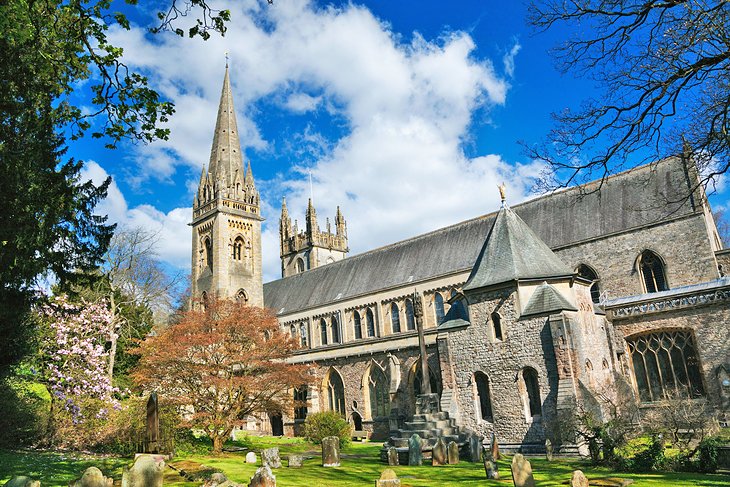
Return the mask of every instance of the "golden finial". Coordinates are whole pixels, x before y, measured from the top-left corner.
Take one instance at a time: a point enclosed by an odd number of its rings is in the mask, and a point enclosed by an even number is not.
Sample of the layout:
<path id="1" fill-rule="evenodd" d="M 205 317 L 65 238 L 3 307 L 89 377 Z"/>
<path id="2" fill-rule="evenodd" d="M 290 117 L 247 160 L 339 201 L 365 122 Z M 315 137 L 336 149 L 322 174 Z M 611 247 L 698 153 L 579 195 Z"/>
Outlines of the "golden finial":
<path id="1" fill-rule="evenodd" d="M 502 184 L 497 186 L 499 190 L 502 204 L 503 206 L 506 200 L 506 186 L 504 182 L 502 182 Z"/>

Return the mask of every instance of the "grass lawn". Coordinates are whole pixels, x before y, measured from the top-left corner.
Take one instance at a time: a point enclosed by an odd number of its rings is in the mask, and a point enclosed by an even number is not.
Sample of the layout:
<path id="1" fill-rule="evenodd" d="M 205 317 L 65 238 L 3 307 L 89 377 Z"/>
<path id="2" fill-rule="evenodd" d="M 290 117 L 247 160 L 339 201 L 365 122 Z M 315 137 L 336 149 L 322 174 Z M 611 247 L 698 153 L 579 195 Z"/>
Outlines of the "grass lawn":
<path id="1" fill-rule="evenodd" d="M 380 443 L 355 443 L 343 451 L 342 466 L 338 468 L 321 468 L 318 448 L 297 438 L 244 437 L 235 444 L 255 451 L 277 445 L 282 453 L 283 469 L 274 470 L 279 487 L 315 487 L 372 486 L 382 470 L 388 467 L 378 462 Z M 57 453 L 21 452 L 0 451 L 0 485 L 14 475 L 27 475 L 40 480 L 43 487 L 66 487 L 69 481 L 80 476 L 84 469 L 92 465 L 99 467 L 106 474 L 120 480 L 122 467 L 129 463 L 129 459 L 90 457 Z M 710 475 L 675 473 L 651 473 L 647 474 L 615 473 L 605 469 L 591 467 L 582 461 L 559 459 L 549 463 L 542 458 L 530 458 L 538 486 L 553 486 L 566 485 L 573 469 L 582 469 L 589 478 L 604 477 L 623 477 L 635 479 L 634 487 L 678 486 L 730 487 L 730 476 L 718 474 Z M 464 462 L 454 466 L 434 467 L 428 466 L 416 467 L 400 466 L 394 468 L 404 487 L 493 486 L 512 486 L 508 460 L 500 460 L 499 467 L 503 480 L 487 482 L 482 465 Z M 258 466 L 245 464 L 245 452 L 224 454 L 218 457 L 193 455 L 175 458 L 172 462 L 192 461 L 223 470 L 231 480 L 246 485 Z M 197 487 L 203 482 L 187 482 L 169 468 L 164 485 L 174 487 Z M 290 453 L 304 453 L 306 460 L 302 469 L 287 469 L 285 457 Z"/>

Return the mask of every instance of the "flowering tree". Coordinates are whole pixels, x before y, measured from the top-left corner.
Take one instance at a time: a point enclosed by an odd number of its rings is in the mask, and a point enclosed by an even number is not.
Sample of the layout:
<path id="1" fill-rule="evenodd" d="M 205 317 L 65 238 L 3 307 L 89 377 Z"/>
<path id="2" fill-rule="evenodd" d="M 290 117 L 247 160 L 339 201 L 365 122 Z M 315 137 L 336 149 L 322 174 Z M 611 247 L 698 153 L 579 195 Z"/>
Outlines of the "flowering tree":
<path id="1" fill-rule="evenodd" d="M 74 422 L 79 423 L 89 416 L 104 417 L 107 413 L 107 406 L 119 406 L 113 395 L 117 391 L 113 386 L 106 372 L 108 361 L 108 353 L 106 346 L 114 337 L 113 321 L 111 312 L 105 302 L 91 303 L 83 301 L 79 304 L 69 302 L 65 296 L 53 297 L 40 311 L 49 328 L 43 343 L 43 362 L 45 381 L 51 393 L 53 411 L 56 405 L 61 406 L 70 413 Z M 95 410 L 85 410 L 84 406 L 88 398 L 100 400 L 101 406 Z"/>
<path id="2" fill-rule="evenodd" d="M 292 390 L 311 381 L 309 369 L 306 365 L 288 363 L 286 359 L 297 346 L 297 342 L 279 329 L 278 321 L 270 310 L 249 306 L 233 301 L 209 300 L 204 309 L 194 309 L 183 314 L 179 322 L 147 338 L 137 350 L 141 357 L 133 376 L 136 383 L 146 389 L 156 391 L 179 406 L 189 426 L 205 431 L 211 440 L 214 454 L 220 454 L 225 440 L 247 415 L 266 412 L 282 412 L 293 404 Z"/>

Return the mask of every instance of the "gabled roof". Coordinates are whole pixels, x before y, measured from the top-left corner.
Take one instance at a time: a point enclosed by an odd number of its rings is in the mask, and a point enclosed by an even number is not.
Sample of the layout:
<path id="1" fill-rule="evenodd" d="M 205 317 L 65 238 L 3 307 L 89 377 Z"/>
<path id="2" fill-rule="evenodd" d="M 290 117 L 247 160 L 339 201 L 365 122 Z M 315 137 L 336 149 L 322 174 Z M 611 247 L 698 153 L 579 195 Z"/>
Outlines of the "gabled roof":
<path id="1" fill-rule="evenodd" d="M 537 279 L 572 275 L 572 271 L 557 256 L 528 226 L 522 219 L 507 206 L 503 206 L 499 211 L 466 283 L 462 288 L 465 292 L 521 279 Z"/>
<path id="2" fill-rule="evenodd" d="M 577 311 L 577 308 L 568 302 L 555 287 L 545 282 L 537 288 L 529 300 L 522 314 L 523 316 L 553 313 L 560 311 Z"/>
<path id="3" fill-rule="evenodd" d="M 265 305 L 280 313 L 287 314 L 390 288 L 471 269 L 496 216 L 492 213 L 357 255 L 292 276 L 263 284 Z M 696 212 L 692 200 L 680 197 L 687 194 L 688 183 L 682 161 L 676 157 L 644 166 L 607 178 L 599 192 L 590 193 L 599 183 L 591 183 L 584 190 L 590 194 L 582 194 L 580 189 L 573 188 L 539 197 L 512 207 L 549 248 L 556 249 L 602 236 L 621 232 Z"/>

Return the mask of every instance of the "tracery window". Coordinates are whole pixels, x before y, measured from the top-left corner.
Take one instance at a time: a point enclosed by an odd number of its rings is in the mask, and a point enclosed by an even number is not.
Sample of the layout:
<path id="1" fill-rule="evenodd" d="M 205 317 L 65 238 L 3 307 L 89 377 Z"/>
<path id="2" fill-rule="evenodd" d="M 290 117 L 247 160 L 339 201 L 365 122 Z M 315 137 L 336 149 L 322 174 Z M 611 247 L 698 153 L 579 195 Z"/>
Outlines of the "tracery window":
<path id="1" fill-rule="evenodd" d="M 324 318 L 323 317 L 320 321 L 321 340 L 321 344 L 326 346 L 328 342 L 327 338 L 327 324 Z"/>
<path id="2" fill-rule="evenodd" d="M 400 322 L 399 307 L 394 301 L 391 305 L 390 313 L 391 311 L 391 316 L 392 332 L 396 333 L 401 331 L 400 326 Z"/>
<path id="3" fill-rule="evenodd" d="M 639 256 L 639 267 L 640 273 L 646 292 L 650 293 L 668 290 L 668 288 L 665 272 L 664 265 L 660 257 L 650 250 L 646 250 Z"/>
<path id="4" fill-rule="evenodd" d="M 642 402 L 649 402 L 661 400 L 676 395 L 691 397 L 699 397 L 705 395 L 697 351 L 691 331 L 687 330 L 670 330 L 650 333 L 628 338 L 627 341 L 639 396 Z"/>
<path id="5" fill-rule="evenodd" d="M 529 366 L 523 369 L 521 374 L 523 383 L 526 402 L 527 407 L 526 412 L 529 413 L 529 417 L 541 416 L 541 401 L 538 377 L 537 371 Z"/>
<path id="6" fill-rule="evenodd" d="M 388 384 L 384 373 L 379 367 L 372 365 L 370 369 L 368 385 L 371 411 L 371 418 L 386 416 L 390 413 L 390 404 L 388 390 Z"/>
<path id="7" fill-rule="evenodd" d="M 345 414 L 344 384 L 341 377 L 337 371 L 331 368 L 327 383 L 327 394 L 329 410 L 339 412 L 344 418 Z"/>
<path id="8" fill-rule="evenodd" d="M 405 303 L 406 321 L 407 330 L 415 330 L 416 327 L 415 322 L 414 309 L 412 300 L 406 299 Z"/>
<path id="9" fill-rule="evenodd" d="M 294 413 L 294 420 L 305 420 L 307 416 L 307 401 L 308 389 L 306 385 L 303 385 L 298 388 L 294 388 L 293 398 L 295 402 Z"/>
<path id="10" fill-rule="evenodd" d="M 495 311 L 490 314 L 494 336 L 495 339 L 501 341 L 503 340 L 502 326 L 501 321 L 501 315 Z"/>
<path id="11" fill-rule="evenodd" d="M 445 314 L 444 301 L 443 296 L 437 291 L 434 295 L 434 308 L 436 324 L 440 324 L 444 319 Z"/>
<path id="12" fill-rule="evenodd" d="M 355 339 L 361 339 L 362 337 L 362 333 L 361 320 L 359 312 L 357 310 L 353 311 L 353 319 L 354 333 Z"/>
<path id="13" fill-rule="evenodd" d="M 599 280 L 597 274 L 594 269 L 589 266 L 585 264 L 580 264 L 576 271 L 579 277 L 591 281 L 592 283 L 590 290 L 592 301 L 595 303 L 599 303 L 600 299 L 600 295 Z"/>
<path id="14" fill-rule="evenodd" d="M 240 261 L 242 260 L 242 252 L 244 245 L 244 241 L 242 237 L 238 236 L 234 241 L 232 251 L 232 256 L 233 260 Z"/>
<path id="15" fill-rule="evenodd" d="M 375 328 L 375 324 L 374 315 L 371 309 L 369 307 L 366 312 L 366 319 L 367 337 L 376 337 Z"/>
<path id="16" fill-rule="evenodd" d="M 336 317 L 337 316 L 332 316 L 331 321 L 331 330 L 332 342 L 335 343 L 341 343 L 340 336 L 339 322 L 338 321 Z"/>
<path id="17" fill-rule="evenodd" d="M 483 372 L 476 372 L 474 375 L 474 380 L 476 387 L 477 400 L 479 407 L 480 417 L 482 420 L 491 422 L 493 419 L 489 381 L 488 377 Z"/>

